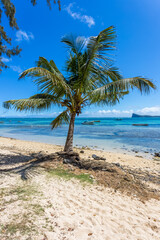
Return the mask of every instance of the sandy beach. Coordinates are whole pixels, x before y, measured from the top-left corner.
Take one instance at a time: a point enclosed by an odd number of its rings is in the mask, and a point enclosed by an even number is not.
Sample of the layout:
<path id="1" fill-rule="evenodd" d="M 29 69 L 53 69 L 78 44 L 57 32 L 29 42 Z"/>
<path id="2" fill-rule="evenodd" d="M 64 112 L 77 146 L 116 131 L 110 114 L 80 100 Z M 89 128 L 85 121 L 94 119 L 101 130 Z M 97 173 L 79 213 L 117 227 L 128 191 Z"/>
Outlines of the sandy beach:
<path id="1" fill-rule="evenodd" d="M 25 141 L 0 137 L 0 196 L 1 200 L 0 205 L 0 240 L 16 239 L 55 240 L 113 240 L 122 240 L 126 239 L 133 240 L 155 240 L 160 239 L 160 201 L 154 198 L 144 202 L 139 199 L 135 196 L 128 196 L 120 191 L 100 185 L 93 181 L 92 183 L 79 181 L 74 178 L 67 179 L 57 176 L 44 168 L 40 167 L 28 169 L 28 179 L 23 182 L 20 169 L 25 168 L 30 160 L 29 156 L 33 155 L 40 152 L 43 154 L 50 154 L 63 150 L 63 147 L 49 144 Z M 84 158 L 91 158 L 93 154 L 106 158 L 106 161 L 112 163 L 118 163 L 124 168 L 134 171 L 150 172 L 150 174 L 158 176 L 160 169 L 160 161 L 149 160 L 140 157 L 123 154 L 92 150 L 90 149 L 83 149 L 84 153 L 80 153 L 80 149 L 74 149 Z M 155 189 L 159 189 L 158 183 L 148 182 L 148 186 L 152 185 Z"/>

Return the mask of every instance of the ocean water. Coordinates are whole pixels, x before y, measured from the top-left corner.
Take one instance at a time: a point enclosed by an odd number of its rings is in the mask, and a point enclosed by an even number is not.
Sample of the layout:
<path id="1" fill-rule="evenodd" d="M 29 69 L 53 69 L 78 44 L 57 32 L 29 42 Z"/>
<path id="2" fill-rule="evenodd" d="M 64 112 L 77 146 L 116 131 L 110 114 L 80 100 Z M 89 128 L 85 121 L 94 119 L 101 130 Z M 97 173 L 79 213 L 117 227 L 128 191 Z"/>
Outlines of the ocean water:
<path id="1" fill-rule="evenodd" d="M 115 118 L 77 118 L 75 122 L 74 141 L 74 146 L 87 146 L 93 148 L 101 149 L 109 151 L 124 152 L 138 152 L 138 155 L 148 153 L 152 154 L 160 151 L 160 117 L 155 118 L 149 117 L 151 118 L 122 118 L 120 121 Z M 0 136 L 6 137 L 10 137 L 24 140 L 28 140 L 42 142 L 60 145 L 64 145 L 67 134 L 68 129 L 68 125 L 64 125 L 56 129 L 51 130 L 50 122 L 53 120 L 50 118 L 0 118 Z M 82 125 L 82 122 L 87 121 L 85 120 L 91 121 L 96 120 L 100 120 L 100 122 L 96 122 L 95 125 Z M 147 123 L 149 126 L 131 126 L 135 123 Z"/>

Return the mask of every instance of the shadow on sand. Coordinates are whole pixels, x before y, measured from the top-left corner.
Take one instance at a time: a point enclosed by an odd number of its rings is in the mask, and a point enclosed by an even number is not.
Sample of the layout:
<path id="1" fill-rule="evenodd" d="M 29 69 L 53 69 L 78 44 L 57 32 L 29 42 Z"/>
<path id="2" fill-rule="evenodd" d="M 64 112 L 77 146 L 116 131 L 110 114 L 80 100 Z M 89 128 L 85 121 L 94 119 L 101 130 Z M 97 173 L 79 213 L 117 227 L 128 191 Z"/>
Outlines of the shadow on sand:
<path id="1" fill-rule="evenodd" d="M 45 160 L 42 154 L 41 153 L 37 154 L 33 154 L 33 153 L 29 155 L 25 155 L 20 153 L 16 153 L 15 155 L 9 154 L 0 154 L 0 174 L 6 174 L 15 173 L 20 175 L 22 180 L 26 180 L 31 177 L 38 174 L 38 171 L 35 169 L 37 168 L 39 163 L 45 161 Z"/>

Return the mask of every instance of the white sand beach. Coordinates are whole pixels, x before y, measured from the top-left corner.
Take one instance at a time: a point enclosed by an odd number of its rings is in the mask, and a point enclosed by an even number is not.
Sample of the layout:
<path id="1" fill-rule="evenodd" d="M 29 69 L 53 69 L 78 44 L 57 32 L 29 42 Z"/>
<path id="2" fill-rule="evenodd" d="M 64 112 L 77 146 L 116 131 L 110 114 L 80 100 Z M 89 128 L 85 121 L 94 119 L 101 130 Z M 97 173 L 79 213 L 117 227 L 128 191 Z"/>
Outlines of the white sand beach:
<path id="1" fill-rule="evenodd" d="M 66 180 L 55 176 L 41 168 L 39 168 L 30 172 L 30 178 L 26 181 L 21 180 L 20 175 L 16 173 L 0 172 L 0 195 L 1 199 L 0 208 L 0 240 L 16 239 L 25 240 L 29 239 L 38 240 L 105 240 L 122 240 L 126 239 L 133 240 L 156 240 L 160 239 L 160 202 L 155 199 L 143 202 L 136 198 L 125 195 L 111 188 L 107 188 L 101 185 L 93 184 L 85 184 L 74 179 Z M 0 138 L 0 168 L 1 170 L 14 168 L 24 164 L 23 157 L 21 158 L 21 162 L 16 161 L 16 156 L 23 156 L 36 152 L 42 151 L 48 154 L 62 150 L 62 146 L 56 146 L 49 144 L 30 142 L 6 138 Z M 139 168 L 143 170 L 150 169 L 151 172 L 158 173 L 160 166 L 158 161 L 153 161 L 128 155 L 103 152 L 99 152 L 91 150 L 84 150 L 83 156 L 87 157 L 94 153 L 106 157 L 107 161 L 119 163 L 132 169 Z M 10 162 L 5 161 L 5 156 L 10 155 Z M 76 149 L 75 151 L 81 151 Z"/>

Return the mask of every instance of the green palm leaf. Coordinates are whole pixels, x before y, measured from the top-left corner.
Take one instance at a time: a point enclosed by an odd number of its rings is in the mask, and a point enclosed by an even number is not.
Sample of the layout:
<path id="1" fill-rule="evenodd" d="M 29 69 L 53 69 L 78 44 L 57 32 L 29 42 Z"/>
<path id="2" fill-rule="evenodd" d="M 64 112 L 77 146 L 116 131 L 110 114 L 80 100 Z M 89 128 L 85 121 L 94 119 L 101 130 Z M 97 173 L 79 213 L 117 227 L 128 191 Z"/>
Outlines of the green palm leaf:
<path id="1" fill-rule="evenodd" d="M 48 110 L 54 102 L 54 104 L 56 104 L 56 100 L 52 95 L 46 94 L 36 94 L 27 99 L 11 100 L 4 102 L 4 104 L 3 106 L 8 109 L 10 108 L 14 108 L 16 110 L 21 111 L 25 110 L 26 111 L 35 111 Z"/>
<path id="2" fill-rule="evenodd" d="M 122 91 L 127 91 L 131 88 L 132 90 L 134 87 L 138 89 L 142 93 L 149 93 L 151 89 L 156 89 L 156 87 L 153 83 L 153 82 L 148 79 L 140 77 L 135 77 L 133 78 L 121 79 L 111 82 L 110 82 L 103 86 L 94 90 L 91 94 L 91 96 L 99 95 L 99 98 L 104 98 L 104 95 L 108 93 L 117 93 L 117 94 Z"/>
<path id="3" fill-rule="evenodd" d="M 69 123 L 70 117 L 68 109 L 64 111 L 55 118 L 51 123 L 52 130 L 54 128 L 56 128 L 60 126 L 64 123 Z"/>
<path id="4" fill-rule="evenodd" d="M 97 77 L 100 83 L 103 79 L 103 77 L 105 69 L 108 69 L 110 65 L 112 60 L 109 55 L 109 53 L 107 57 L 106 53 L 116 49 L 115 44 L 115 37 L 116 39 L 115 31 L 113 26 L 112 26 L 108 28 L 99 33 L 99 35 L 95 37 L 90 37 L 87 44 L 86 48 L 87 48 L 84 52 L 83 57 L 81 57 L 81 71 L 84 74 L 77 78 L 76 87 L 80 87 L 81 86 L 83 88 L 82 91 L 86 90 L 87 86 L 90 90 Z"/>
<path id="5" fill-rule="evenodd" d="M 78 37 L 71 35 L 67 35 L 63 37 L 61 41 L 62 42 L 66 44 L 69 48 L 71 51 L 72 52 L 76 54 L 76 55 L 81 54 L 82 51 L 85 45 L 87 40 L 83 37 L 78 36 Z"/>
<path id="6" fill-rule="evenodd" d="M 122 99 L 124 99 L 122 98 L 130 92 L 128 91 L 122 91 L 117 93 L 104 91 L 105 92 L 100 91 L 98 92 L 94 92 L 89 95 L 88 99 L 90 103 L 90 104 L 103 105 L 108 105 L 112 106 L 119 102 L 121 98 Z"/>
<path id="7" fill-rule="evenodd" d="M 33 82 L 38 86 L 38 89 L 44 93 L 48 93 L 53 94 L 54 92 L 57 97 L 67 95 L 73 100 L 72 97 L 71 90 L 64 77 L 60 72 L 53 61 L 52 61 L 49 63 L 45 58 L 41 57 L 40 57 L 38 62 L 37 63 L 37 67 L 34 67 L 26 70 L 20 75 L 19 79 L 21 79 L 27 76 L 33 78 Z"/>
<path id="8" fill-rule="evenodd" d="M 116 36 L 115 30 L 113 26 L 111 26 L 107 28 L 100 32 L 98 36 L 94 37 L 90 37 L 87 46 L 88 52 L 90 57 L 89 60 L 92 60 L 95 56 L 99 58 L 105 54 L 106 57 L 106 51 L 116 50 L 115 42 Z"/>

